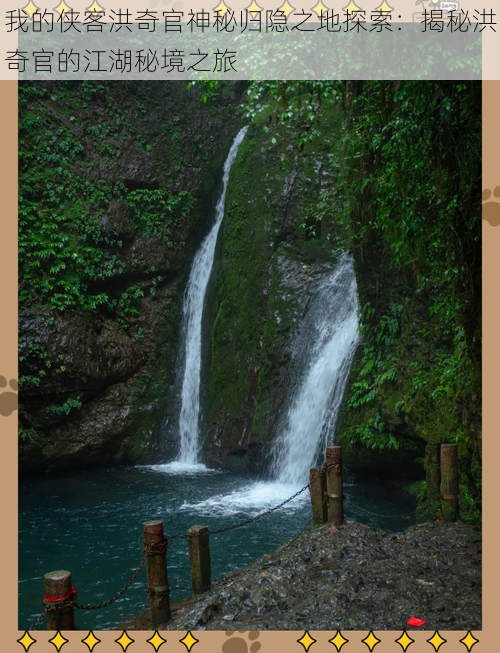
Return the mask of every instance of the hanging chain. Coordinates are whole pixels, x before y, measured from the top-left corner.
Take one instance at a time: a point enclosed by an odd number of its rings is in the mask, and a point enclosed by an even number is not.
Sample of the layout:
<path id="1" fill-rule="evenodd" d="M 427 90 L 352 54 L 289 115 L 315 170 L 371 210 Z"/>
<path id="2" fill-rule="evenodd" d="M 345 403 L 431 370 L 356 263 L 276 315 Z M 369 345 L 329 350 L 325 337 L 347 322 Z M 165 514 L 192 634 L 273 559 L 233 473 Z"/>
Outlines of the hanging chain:
<path id="1" fill-rule="evenodd" d="M 42 622 L 46 615 L 49 610 L 48 609 L 46 605 L 44 610 L 37 619 L 32 625 L 29 630 L 32 631 L 36 630 L 36 629 L 40 624 Z"/>
<path id="2" fill-rule="evenodd" d="M 135 580 L 140 572 L 146 561 L 146 553 L 142 559 L 138 567 L 130 579 L 124 587 L 112 598 L 99 604 L 89 605 L 82 605 L 78 603 L 75 603 L 75 607 L 79 609 L 86 610 L 94 610 L 102 608 L 107 606 L 113 603 L 125 593 Z"/>
<path id="3" fill-rule="evenodd" d="M 366 513 L 373 516 L 384 518 L 397 518 L 409 516 L 414 515 L 416 514 L 416 510 L 411 512 L 406 513 L 397 515 L 387 515 L 375 513 L 367 510 L 351 502 L 350 502 L 352 506 L 353 507 Z"/>
<path id="4" fill-rule="evenodd" d="M 164 554 L 168 546 L 168 539 L 189 539 L 199 535 L 186 534 L 184 535 L 167 535 L 159 542 L 146 545 L 143 548 L 144 555 L 139 565 L 126 585 L 113 597 L 99 604 L 83 605 L 77 603 L 75 598 L 50 606 L 45 606 L 44 610 L 30 628 L 31 631 L 35 630 L 46 616 L 48 612 L 69 607 L 85 610 L 97 610 L 112 604 L 126 592 L 135 580 L 145 564 L 147 557 L 153 555 Z M 281 503 L 253 517 L 233 525 L 209 532 L 211 536 L 239 528 L 255 522 L 268 515 L 278 510 L 295 499 L 320 478 L 321 478 L 328 468 L 334 467 L 335 463 L 330 463 L 323 466 L 318 474 L 311 478 L 309 483 Z M 351 502 L 353 507 L 365 513 L 382 518 L 397 518 L 414 515 L 417 511 L 396 515 L 383 515 L 369 511 Z M 168 586 L 167 591 L 174 590 L 190 591 L 192 587 Z M 147 603 L 151 590 L 147 589 L 143 610 Z M 322 502 L 322 507 L 329 497 L 326 492 Z"/>
<path id="5" fill-rule="evenodd" d="M 257 515 L 242 522 L 223 528 L 212 531 L 210 531 L 210 535 L 214 535 L 236 529 L 257 521 L 266 516 L 274 512 L 290 502 L 305 491 L 307 489 L 323 475 L 327 468 L 334 467 L 334 464 L 330 463 L 322 467 L 321 471 L 311 479 L 309 483 L 299 490 L 293 495 L 279 504 Z M 185 535 L 170 535 L 166 536 L 166 539 L 189 539 L 193 537 L 197 537 L 199 535 L 191 535 L 187 534 Z"/>

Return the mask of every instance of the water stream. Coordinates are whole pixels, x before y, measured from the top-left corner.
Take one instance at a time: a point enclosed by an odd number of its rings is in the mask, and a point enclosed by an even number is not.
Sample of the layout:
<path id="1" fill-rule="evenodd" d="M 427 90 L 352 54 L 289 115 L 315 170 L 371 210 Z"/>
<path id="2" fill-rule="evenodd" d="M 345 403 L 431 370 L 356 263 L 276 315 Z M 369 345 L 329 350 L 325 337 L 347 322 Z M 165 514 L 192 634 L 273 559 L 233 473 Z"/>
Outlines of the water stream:
<path id="1" fill-rule="evenodd" d="M 358 337 L 357 298 L 355 277 L 352 257 L 344 253 L 332 271 L 320 281 L 312 296 L 295 343 L 297 352 L 296 363 L 297 390 L 289 398 L 281 429 L 275 441 L 273 453 L 273 463 L 269 480 L 246 484 L 240 489 L 229 494 L 220 493 L 196 503 L 185 502 L 185 508 L 225 515 L 229 512 L 260 511 L 274 506 L 291 496 L 308 482 L 310 468 L 314 466 L 329 440 L 333 441 L 338 415 Z M 299 497 L 288 505 L 293 508 L 300 505 L 304 497 Z"/>
<path id="2" fill-rule="evenodd" d="M 284 426 L 275 442 L 274 455 L 274 476 L 279 483 L 295 486 L 303 485 L 308 482 L 310 468 L 314 466 L 320 452 L 325 450 L 328 436 L 333 439 L 339 410 L 358 337 L 357 300 L 355 277 L 352 258 L 344 253 L 334 270 L 323 279 L 311 301 L 301 327 L 297 345 L 303 353 L 299 358 L 302 380 L 295 395 L 291 396 Z"/>
<path id="3" fill-rule="evenodd" d="M 181 408 L 179 424 L 180 434 L 180 447 L 179 462 L 189 465 L 198 464 L 198 456 L 200 396 L 201 350 L 202 319 L 204 303 L 208 284 L 213 265 L 216 242 L 219 230 L 224 214 L 224 205 L 230 170 L 247 129 L 245 126 L 238 133 L 231 147 L 223 168 L 223 188 L 216 206 L 216 215 L 214 225 L 203 241 L 194 259 L 184 298 L 183 313 L 184 328 L 185 360 L 181 399 Z"/>

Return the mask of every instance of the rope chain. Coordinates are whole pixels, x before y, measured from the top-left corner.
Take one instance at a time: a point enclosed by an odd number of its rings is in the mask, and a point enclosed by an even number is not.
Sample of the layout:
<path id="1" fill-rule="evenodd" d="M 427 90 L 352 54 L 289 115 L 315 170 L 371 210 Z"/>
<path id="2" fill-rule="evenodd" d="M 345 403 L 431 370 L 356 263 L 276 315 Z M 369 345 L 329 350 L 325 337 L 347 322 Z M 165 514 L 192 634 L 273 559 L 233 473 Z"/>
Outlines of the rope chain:
<path id="1" fill-rule="evenodd" d="M 38 627 L 45 617 L 48 611 L 47 606 L 46 605 L 44 610 L 37 619 L 32 625 L 29 630 L 32 631 L 36 630 L 37 626 Z"/>
<path id="2" fill-rule="evenodd" d="M 140 572 L 146 561 L 147 554 L 144 555 L 139 565 L 130 579 L 127 583 L 115 596 L 110 599 L 99 604 L 89 605 L 82 605 L 78 603 L 74 604 L 77 609 L 88 610 L 94 610 L 102 608 L 107 606 L 113 603 L 124 594 L 135 580 Z"/>
<path id="3" fill-rule="evenodd" d="M 279 504 L 261 513 L 254 517 L 230 526 L 212 531 L 208 531 L 210 535 L 213 535 L 225 532 L 250 524 L 274 512 L 293 500 L 307 489 L 323 475 L 327 468 L 335 466 L 336 465 L 331 463 L 323 466 L 321 471 L 311 479 L 309 483 L 307 484 L 293 495 Z M 193 537 L 197 537 L 197 535 L 182 534 L 184 535 L 169 535 L 165 537 L 168 539 L 189 539 Z"/>
<path id="4" fill-rule="evenodd" d="M 162 541 L 143 547 L 144 555 L 139 565 L 126 585 L 113 597 L 99 604 L 84 605 L 77 603 L 74 597 L 68 600 L 59 602 L 52 606 L 45 605 L 44 610 L 29 629 L 34 632 L 46 616 L 48 612 L 74 606 L 78 609 L 87 610 L 97 610 L 112 604 L 126 592 L 135 580 L 142 569 L 148 556 L 164 553 L 168 546 L 168 539 L 190 539 L 198 536 L 191 534 L 166 535 Z M 257 521 L 266 516 L 278 510 L 298 497 L 324 474 L 328 468 L 335 467 L 335 462 L 321 466 L 321 471 L 316 475 L 303 487 L 290 497 L 279 504 L 253 517 L 233 525 L 209 532 L 211 536 L 236 529 Z M 396 515 L 385 515 L 371 512 L 351 502 L 353 507 L 365 513 L 382 518 L 397 518 L 414 515 L 417 511 Z M 191 587 L 168 586 L 168 593 L 171 589 L 191 591 Z M 324 495 L 322 506 L 328 499 L 328 494 Z M 147 588 L 146 605 L 151 590 Z"/>
<path id="5" fill-rule="evenodd" d="M 367 510 L 351 502 L 351 505 L 355 508 L 370 515 L 371 515 L 383 518 L 398 518 L 402 517 L 409 516 L 416 514 L 416 510 L 407 513 L 396 515 L 387 515 L 375 513 Z"/>

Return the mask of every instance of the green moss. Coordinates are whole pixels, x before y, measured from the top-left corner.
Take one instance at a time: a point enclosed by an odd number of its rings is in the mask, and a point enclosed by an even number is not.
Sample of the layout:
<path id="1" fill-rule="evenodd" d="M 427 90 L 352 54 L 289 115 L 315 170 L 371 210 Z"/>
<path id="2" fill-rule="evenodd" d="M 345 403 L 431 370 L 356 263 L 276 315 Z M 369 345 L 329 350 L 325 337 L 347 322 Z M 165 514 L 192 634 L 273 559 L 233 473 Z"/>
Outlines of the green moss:
<path id="1" fill-rule="evenodd" d="M 221 228 L 214 269 L 214 288 L 208 305 L 213 305 L 210 330 L 205 419 L 205 432 L 223 417 L 222 444 L 227 448 L 239 446 L 242 434 L 251 431 L 250 439 L 254 443 L 271 440 L 274 434 L 274 425 L 284 400 L 283 375 L 290 375 L 290 343 L 298 324 L 297 317 L 303 311 L 298 302 L 299 289 L 292 288 L 284 282 L 282 268 L 291 264 L 295 274 L 300 274 L 304 266 L 314 263 L 334 261 L 328 230 L 313 239 L 303 226 L 306 215 L 317 205 L 322 187 L 328 188 L 334 180 L 321 178 L 320 170 L 336 152 L 340 122 L 337 111 L 325 111 L 324 124 L 329 136 L 315 139 L 303 150 L 298 147 L 292 127 L 282 126 L 269 133 L 264 130 L 266 119 L 249 127 L 231 170 L 227 192 L 225 213 Z"/>

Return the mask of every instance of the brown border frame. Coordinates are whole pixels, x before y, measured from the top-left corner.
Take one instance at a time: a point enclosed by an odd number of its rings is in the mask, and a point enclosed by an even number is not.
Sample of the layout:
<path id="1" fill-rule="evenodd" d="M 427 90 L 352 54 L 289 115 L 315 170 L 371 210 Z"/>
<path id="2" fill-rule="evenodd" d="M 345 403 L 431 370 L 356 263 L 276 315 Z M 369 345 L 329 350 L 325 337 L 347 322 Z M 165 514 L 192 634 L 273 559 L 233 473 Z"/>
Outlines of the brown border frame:
<path id="1" fill-rule="evenodd" d="M 500 455 L 500 443 L 496 402 L 500 384 L 500 226 L 494 226 L 496 215 L 500 223 L 500 199 L 483 204 L 483 420 L 484 442 L 483 464 L 484 492 L 483 504 L 485 516 L 483 528 L 484 551 L 483 630 L 472 634 L 480 641 L 473 647 L 474 653 L 491 653 L 500 648 L 497 624 L 498 588 L 500 584 L 500 558 L 497 551 L 500 538 L 500 521 L 498 513 L 499 475 L 496 468 Z M 1 375 L 8 379 L 17 379 L 17 287 L 15 282 L 17 263 L 17 81 L 2 81 L 0 113 L 4 130 L 4 145 L 1 160 L 1 194 L 3 202 L 2 233 L 0 240 L 0 268 L 2 317 L 0 325 Z M 1 624 L 0 636 L 3 650 L 15 651 L 20 645 L 15 642 L 24 634 L 17 627 L 17 410 L 9 417 L 1 417 L 3 442 L 1 507 L 6 527 L 2 541 L 5 586 L 1 596 Z M 500 183 L 500 81 L 483 81 L 483 189 L 495 189 Z M 259 633 L 262 652 L 278 650 L 302 651 L 302 645 L 297 643 L 304 631 L 269 631 Z M 196 632 L 195 653 L 208 653 L 221 651 L 223 643 L 228 641 L 227 633 L 218 631 Z M 468 650 L 460 641 L 466 633 L 461 631 L 441 631 L 441 636 L 447 641 L 439 648 L 440 652 L 451 653 Z M 382 643 L 373 649 L 381 653 L 394 653 L 403 649 L 395 642 L 402 632 L 375 631 Z M 368 648 L 362 641 L 368 632 L 342 631 L 349 642 L 342 647 L 342 653 L 366 652 Z M 101 641 L 94 649 L 99 653 L 122 650 L 115 641 L 121 634 L 115 631 L 100 631 L 95 633 Z M 312 635 L 317 641 L 313 646 L 313 653 L 331 653 L 336 650 L 328 641 L 337 631 L 312 631 Z M 63 633 L 70 641 L 61 648 L 66 653 L 81 653 L 89 649 L 81 642 L 88 632 Z M 148 641 L 153 632 L 130 632 L 134 642 L 127 650 L 136 653 L 153 651 Z M 435 650 L 426 642 L 434 633 L 412 631 L 410 636 L 416 641 L 406 650 L 415 653 Z M 29 650 L 35 653 L 54 652 L 54 647 L 48 641 L 51 634 L 43 630 L 32 633 L 36 641 Z M 168 642 L 160 648 L 177 653 L 186 650 L 179 640 L 186 634 L 169 631 L 162 634 Z"/>

